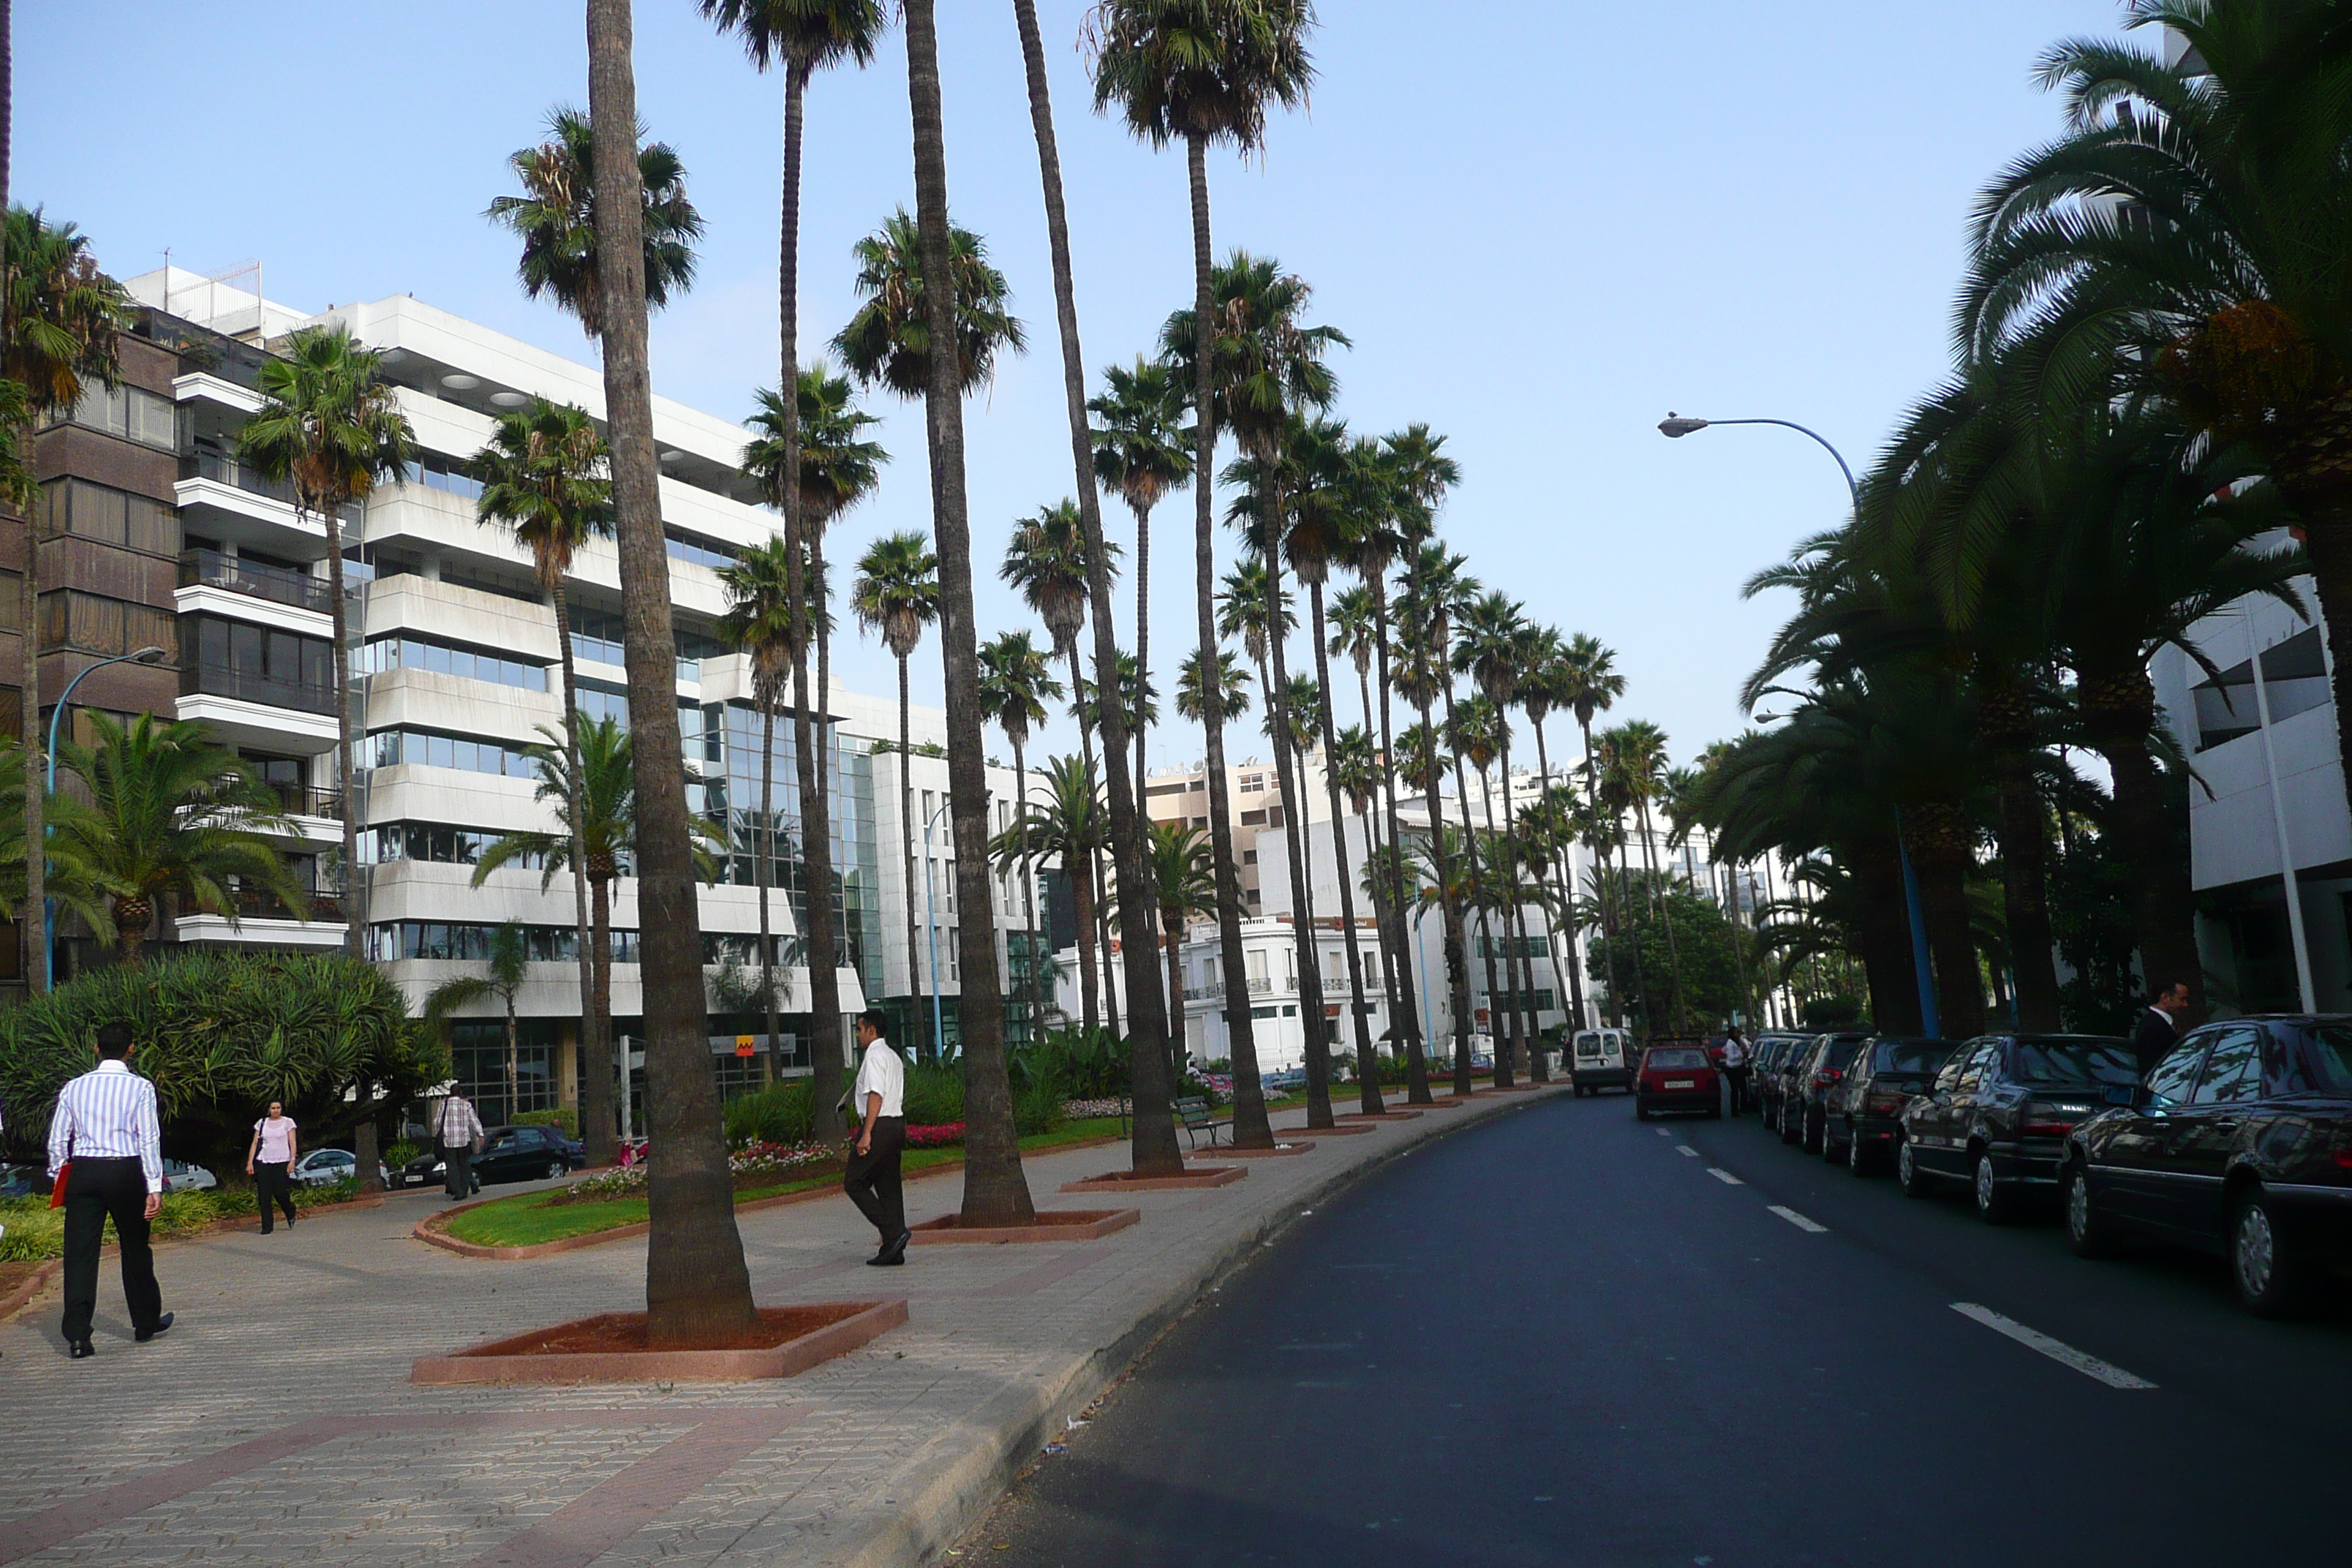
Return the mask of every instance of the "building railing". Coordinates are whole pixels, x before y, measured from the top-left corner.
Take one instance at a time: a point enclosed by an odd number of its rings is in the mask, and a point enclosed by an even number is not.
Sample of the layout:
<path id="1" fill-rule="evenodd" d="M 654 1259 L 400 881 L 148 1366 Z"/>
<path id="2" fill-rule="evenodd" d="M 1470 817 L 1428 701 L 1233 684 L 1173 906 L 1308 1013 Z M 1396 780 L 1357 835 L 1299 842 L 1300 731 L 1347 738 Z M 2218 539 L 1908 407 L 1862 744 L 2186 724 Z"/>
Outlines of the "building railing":
<path id="1" fill-rule="evenodd" d="M 342 816 L 342 795 L 339 790 L 323 789 L 283 781 L 263 781 L 264 785 L 278 797 L 280 808 L 289 814 L 341 821 Z"/>
<path id="2" fill-rule="evenodd" d="M 332 888 L 311 890 L 303 900 L 304 913 L 299 913 L 281 900 L 259 889 L 240 885 L 232 888 L 230 904 L 238 920 L 298 920 L 305 918 L 313 922 L 341 923 L 343 920 L 340 892 Z"/>
<path id="3" fill-rule="evenodd" d="M 290 480 L 273 480 L 227 453 L 200 447 L 180 457 L 179 479 L 205 479 L 292 506 L 296 502 L 295 491 Z"/>
<path id="4" fill-rule="evenodd" d="M 182 695 L 215 695 L 300 712 L 332 716 L 336 710 L 333 689 L 276 679 L 192 663 L 182 668 Z"/>
<path id="5" fill-rule="evenodd" d="M 249 562 L 205 548 L 184 552 L 180 558 L 180 586 L 214 586 L 266 601 L 321 613 L 332 613 L 331 584 L 286 568 Z"/>

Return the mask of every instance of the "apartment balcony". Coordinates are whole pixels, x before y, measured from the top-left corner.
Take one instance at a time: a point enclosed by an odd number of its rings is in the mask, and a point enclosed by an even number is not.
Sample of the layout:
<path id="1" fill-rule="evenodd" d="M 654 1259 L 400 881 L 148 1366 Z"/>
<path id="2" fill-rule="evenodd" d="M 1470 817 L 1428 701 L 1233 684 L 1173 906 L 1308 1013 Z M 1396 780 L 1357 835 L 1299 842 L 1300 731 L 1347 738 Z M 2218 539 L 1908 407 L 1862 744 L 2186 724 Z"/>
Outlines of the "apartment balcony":
<path id="1" fill-rule="evenodd" d="M 199 549 L 184 552 L 180 558 L 179 586 L 205 586 L 280 605 L 315 612 L 322 616 L 332 615 L 331 585 L 328 581 L 285 568 L 241 560 L 215 551 Z"/>
<path id="2" fill-rule="evenodd" d="M 335 698 L 331 688 L 273 679 L 210 665 L 191 663 L 183 668 L 177 718 L 208 722 L 220 741 L 246 749 L 316 755 L 332 750 L 338 738 Z"/>
<path id="3" fill-rule="evenodd" d="M 206 447 L 182 455 L 174 495 L 185 522 L 195 522 L 204 531 L 278 552 L 314 552 L 324 537 L 323 525 L 299 513 L 291 483 L 270 480 L 226 452 Z M 341 513 L 346 524 L 358 522 L 359 509 L 352 506 Z"/>
<path id="4" fill-rule="evenodd" d="M 342 947 L 348 933 L 339 898 L 332 889 L 311 893 L 299 912 L 275 898 L 257 890 L 240 887 L 233 890 L 234 924 L 227 913 L 200 913 L 181 917 L 173 922 L 179 942 L 263 950 L 332 951 Z"/>

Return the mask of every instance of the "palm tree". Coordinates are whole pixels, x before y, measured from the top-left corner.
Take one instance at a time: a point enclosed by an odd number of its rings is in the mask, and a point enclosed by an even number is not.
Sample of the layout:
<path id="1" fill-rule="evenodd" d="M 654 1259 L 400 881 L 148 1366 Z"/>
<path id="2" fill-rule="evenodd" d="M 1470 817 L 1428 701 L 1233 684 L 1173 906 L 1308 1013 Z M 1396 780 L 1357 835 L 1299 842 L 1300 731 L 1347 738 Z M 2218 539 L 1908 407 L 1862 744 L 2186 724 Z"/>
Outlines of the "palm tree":
<path id="1" fill-rule="evenodd" d="M 659 1139 L 648 1189 L 652 1224 L 646 1259 L 647 1336 L 654 1349 L 688 1348 L 738 1340 L 757 1320 L 736 1221 L 716 1083 L 709 1064 L 707 1000 L 690 821 L 676 694 L 676 648 L 653 421 L 648 352 L 647 205 L 641 176 L 629 0 L 589 0 L 588 25 L 593 174 L 603 198 L 592 205 L 594 270 L 625 624 L 641 935 L 640 962 L 652 1119 Z"/>
<path id="2" fill-rule="evenodd" d="M 1495 1042 L 1494 1058 L 1495 1084 L 1506 1088 L 1512 1082 L 1515 1029 L 1506 1029 L 1495 960 L 1496 891 L 1501 883 L 1504 868 L 1493 858 L 1497 842 L 1488 772 L 1501 750 L 1507 719 L 1490 700 L 1479 693 L 1455 703 L 1448 727 L 1465 820 L 1465 847 L 1470 861 L 1466 879 L 1480 899 L 1481 952 L 1489 1000 L 1489 1031 Z M 1466 763 L 1478 777 L 1485 827 L 1481 831 L 1469 822 L 1469 807 L 1463 765 Z"/>
<path id="3" fill-rule="evenodd" d="M 1556 923 L 1568 939 L 1565 964 L 1546 938 L 1556 976 L 1564 972 L 1569 981 L 1570 1032 L 1586 1026 L 1587 1021 L 1577 946 L 1579 932 L 1575 919 L 1572 879 L 1567 868 L 1573 837 L 1569 814 L 1573 799 L 1572 791 L 1553 785 L 1544 721 L 1553 712 L 1568 705 L 1571 689 L 1568 669 L 1568 647 L 1556 629 L 1546 627 L 1536 632 L 1529 665 L 1520 675 L 1517 696 L 1537 742 L 1540 780 L 1538 804 L 1544 825 L 1542 838 L 1548 849 L 1545 875 L 1557 877 L 1557 895 L 1549 903 L 1563 917 Z"/>
<path id="4" fill-rule="evenodd" d="M 340 324 L 297 329 L 278 354 L 265 359 L 256 376 L 264 405 L 239 430 L 235 440 L 240 458 L 274 481 L 291 481 L 298 514 L 323 523 L 328 557 L 338 736 L 338 779 L 343 792 L 341 873 L 344 885 L 347 953 L 360 957 L 366 910 L 357 906 L 359 801 L 355 782 L 355 714 L 352 706 L 341 514 L 344 508 L 364 500 L 377 485 L 404 476 L 415 453 L 415 434 L 378 371 L 378 357 Z"/>
<path id="5" fill-rule="evenodd" d="M 1189 406 L 1184 385 L 1167 363 L 1138 356 L 1132 367 L 1108 366 L 1105 372 L 1106 390 L 1086 405 L 1097 422 L 1093 428 L 1093 464 L 1097 480 L 1118 490 L 1136 518 L 1137 660 L 1149 676 L 1149 515 L 1160 501 L 1191 477 L 1185 417 Z M 1136 737 L 1136 785 L 1141 801 L 1146 773 L 1144 735 Z"/>
<path id="6" fill-rule="evenodd" d="M 936 546 L 940 561 L 940 616 L 948 731 L 949 790 L 960 901 L 974 912 L 991 909 L 985 763 L 982 742 L 961 402 L 979 367 L 961 332 L 955 287 L 918 289 L 926 315 L 923 337 L 929 361 L 925 390 Z M 975 919 L 960 926 L 961 1010 L 966 1087 L 967 1162 L 963 1224 L 1025 1224 L 1034 1217 L 1013 1121 L 992 921 Z M 947 205 L 947 180 L 934 0 L 908 0 L 905 5 L 920 272 L 932 279 L 958 278 Z"/>
<path id="7" fill-rule="evenodd" d="M 1004 732 L 1014 754 L 1017 822 L 1027 822 L 1025 747 L 1033 728 L 1045 721 L 1047 701 L 1059 701 L 1065 690 L 1052 670 L 1048 653 L 1036 647 L 1028 633 L 1007 631 L 980 647 L 978 656 L 981 696 L 991 717 Z M 1032 1040 L 1042 1027 L 1045 1001 L 1043 982 L 1045 968 L 1038 951 L 1034 864 L 1024 842 L 1020 859 L 1031 998 L 1029 1018 Z"/>
<path id="8" fill-rule="evenodd" d="M 482 215 L 521 240 L 517 276 L 529 298 L 544 295 L 577 319 L 588 338 L 604 333 L 603 285 L 599 268 L 597 180 L 592 122 L 575 109 L 560 105 L 547 115 L 548 140 L 509 155 L 508 163 L 525 194 L 496 197 Z M 643 289 L 648 309 L 658 310 L 691 286 L 697 261 L 693 244 L 703 235 L 703 220 L 686 195 L 684 167 L 672 147 L 657 142 L 643 146 L 636 156 L 643 246 Z M 635 139 L 642 142 L 646 129 L 639 123 Z"/>
<path id="9" fill-rule="evenodd" d="M 792 663 L 794 632 L 800 622 L 793 609 L 792 543 L 775 536 L 740 554 L 735 563 L 719 572 L 730 603 L 716 626 L 720 641 L 748 657 L 754 699 L 761 717 L 760 800 L 751 845 L 759 901 L 761 971 L 759 984 L 772 1052 L 779 1026 L 770 890 L 774 880 L 777 826 L 773 797 L 774 721 Z M 812 993 L 832 992 L 830 1006 L 838 1013 L 837 975 L 830 988 L 821 977 L 834 963 L 830 844 L 805 858 L 806 919 L 802 922 L 804 948 L 824 948 L 824 969 L 812 956 Z M 813 1100 L 823 1101 L 838 1075 L 841 1059 L 837 1041 L 830 1051 L 812 1038 Z M 813 1024 L 828 1016 L 819 997 L 813 997 Z"/>
<path id="10" fill-rule="evenodd" d="M 519 1043 L 518 996 L 529 975 L 530 948 L 527 931 L 520 921 L 510 919 L 491 929 L 484 964 L 488 973 L 453 977 L 434 987 L 425 999 L 423 1016 L 428 1024 L 438 1024 L 457 1009 L 496 995 L 503 1004 L 505 1022 L 507 1119 L 511 1120 L 519 1107 Z"/>
<path id="11" fill-rule="evenodd" d="M 1190 920 L 1216 912 L 1213 866 L 1206 835 L 1181 822 L 1160 822 L 1152 826 L 1154 888 L 1167 968 L 1166 980 L 1171 1015 L 1171 1054 L 1182 1051 L 1185 1024 L 1181 948 Z M 1171 1072 L 1180 1070 L 1171 1058 Z"/>
<path id="12" fill-rule="evenodd" d="M 58 763 L 83 785 L 88 804 L 58 804 L 50 830 L 61 859 L 71 861 L 105 897 L 120 963 L 135 963 L 165 897 L 185 910 L 222 915 L 235 929 L 242 914 L 275 901 L 299 921 L 310 918 L 310 898 L 268 834 L 285 829 L 287 819 L 278 798 L 239 757 L 211 742 L 205 726 L 139 714 L 127 724 L 95 710 L 87 715 L 94 742 L 87 747 L 61 739 Z"/>
<path id="13" fill-rule="evenodd" d="M 1408 568 L 1408 591 L 1413 597 L 1412 618 L 1417 625 L 1420 669 L 1407 674 L 1424 726 L 1436 730 L 1432 711 L 1443 699 L 1443 733 L 1451 741 L 1462 731 L 1454 689 L 1454 640 L 1455 628 L 1482 592 L 1480 584 L 1462 571 L 1467 561 L 1433 542 L 1420 546 Z M 1466 940 L 1457 904 L 1448 915 L 1449 963 L 1455 976 L 1457 1031 L 1475 1026 L 1470 1002 Z M 1453 771 L 1464 826 L 1461 845 L 1468 862 L 1461 879 L 1462 886 L 1483 885 L 1477 837 L 1471 830 L 1464 749 L 1456 742 L 1444 748 L 1453 758 Z M 1471 1093 L 1470 1052 L 1458 1040 L 1454 1081 L 1456 1094 Z M 1442 820 L 1434 781 L 1428 785 L 1427 801 L 1433 826 Z M 1497 1048 L 1495 1058 L 1499 1071 L 1507 1057 Z M 1454 886 L 1454 879 L 1441 873 L 1440 887 Z"/>
<path id="14" fill-rule="evenodd" d="M 497 417 L 488 445 L 474 457 L 467 469 L 483 486 L 476 509 L 482 521 L 504 524 L 530 553 L 553 607 L 561 658 L 568 777 L 578 778 L 576 672 L 565 584 L 575 552 L 590 538 L 611 533 L 609 455 L 592 418 L 582 409 L 534 398 L 527 407 Z M 610 1164 L 614 1157 L 614 1086 L 608 1046 L 597 1027 L 589 947 L 589 917 L 585 879 L 573 878 L 581 1005 L 582 1128 L 590 1165 Z M 572 862 L 585 858 L 575 841 Z M 572 801 L 572 821 L 579 821 L 578 802 Z"/>
<path id="15" fill-rule="evenodd" d="M 1614 668 L 1614 653 L 1588 634 L 1571 635 L 1560 658 L 1559 703 L 1574 713 L 1582 738 L 1586 797 L 1597 812 L 1601 805 L 1601 793 L 1593 746 L 1592 721 L 1607 710 L 1626 691 L 1626 679 Z M 1603 835 L 1595 848 L 1602 856 L 1599 883 L 1604 939 L 1614 935 L 1612 907 L 1608 896 L 1606 846 L 1609 836 Z M 1611 1000 L 1613 1021 L 1622 1028 L 1624 1020 L 1620 992 L 1612 986 Z"/>
<path id="16" fill-rule="evenodd" d="M 794 749 L 801 813 L 805 915 L 803 938 L 811 973 L 813 1091 L 820 1127 L 834 1131 L 841 1061 L 837 889 L 830 837 L 829 761 L 835 751 L 829 724 L 831 617 L 824 540 L 831 521 L 874 492 L 887 451 L 862 433 L 878 420 L 854 406 L 848 378 L 833 374 L 822 361 L 799 374 L 797 397 L 790 405 L 774 390 L 760 391 L 742 463 L 772 503 L 788 514 L 785 538 L 768 546 L 760 585 L 738 596 L 739 636 L 758 628 L 754 685 L 764 680 L 761 814 L 773 854 L 772 728 L 788 675 L 792 682 Z M 813 619 L 816 649 L 814 700 L 811 701 L 807 649 Z M 769 994 L 771 1035 L 774 1034 L 773 987 L 763 958 L 763 987 Z M 762 892 L 763 954 L 767 952 L 765 892 Z"/>
<path id="17" fill-rule="evenodd" d="M 861 385 L 881 385 L 909 400 L 924 395 L 928 386 L 929 331 L 919 224 L 900 207 L 875 233 L 857 241 L 852 250 L 859 267 L 853 284 L 865 301 L 831 342 Z M 959 393 L 967 395 L 991 383 L 1001 353 L 1026 352 L 1025 327 L 1011 311 L 1011 291 L 1003 274 L 988 261 L 986 243 L 971 230 L 952 227 L 948 274 L 953 280 L 953 374 Z"/>
<path id="18" fill-rule="evenodd" d="M 1088 18 L 1097 112 L 1118 106 L 1130 131 L 1160 149 L 1182 139 L 1188 153 L 1195 285 L 1189 335 L 1194 412 L 1195 589 L 1198 647 L 1203 659 L 1215 658 L 1213 468 L 1219 412 L 1214 401 L 1213 255 L 1205 155 L 1211 143 L 1224 142 L 1244 157 L 1263 146 L 1267 106 L 1303 103 L 1313 74 L 1304 40 L 1314 21 L 1308 0 L 1237 0 L 1210 7 L 1192 0 L 1104 0 Z M 1221 961 L 1229 977 L 1244 973 L 1238 875 L 1233 843 L 1223 724 L 1213 686 L 1203 721 L 1207 773 L 1218 784 L 1210 793 L 1211 832 L 1219 897 Z M 1265 1114 L 1247 999 L 1228 987 L 1226 1014 L 1235 1081 L 1233 1137 L 1240 1147 L 1270 1147 L 1274 1140 Z"/>
<path id="19" fill-rule="evenodd" d="M 1647 894 L 1666 941 L 1670 969 L 1667 1005 L 1669 1030 L 1678 1029 L 1683 1022 L 1681 977 L 1673 929 L 1663 898 L 1664 880 L 1655 858 L 1656 837 L 1650 806 L 1663 794 L 1667 763 L 1666 737 L 1653 722 L 1636 720 L 1621 724 L 1601 736 L 1602 756 L 1628 803 L 1635 810 L 1642 839 Z"/>
<path id="20" fill-rule="evenodd" d="M 1187 656 L 1182 664 L 1175 698 L 1176 710 L 1180 717 L 1197 721 L 1211 700 L 1216 701 L 1223 711 L 1237 716 L 1246 712 L 1249 707 L 1248 675 L 1232 653 L 1220 650 L 1215 679 L 1218 689 L 1213 693 L 1202 691 L 1202 664 L 1197 649 Z"/>
<path id="21" fill-rule="evenodd" d="M 49 225 L 39 209 L 5 208 L 5 246 L 0 246 L 0 374 L 11 389 L 0 412 L 16 446 L 9 499 L 24 516 L 18 614 L 22 658 L 20 679 L 21 793 L 26 843 L 45 843 L 45 739 L 40 731 L 38 538 L 33 491 L 23 467 L 28 426 L 39 416 L 72 408 L 93 379 L 111 389 L 119 378 L 116 334 L 130 324 L 132 302 L 118 282 L 100 270 L 84 237 L 70 223 Z M 37 916 L 24 922 L 25 973 L 36 993 L 48 984 L 44 856 L 33 855 L 26 862 L 26 907 Z"/>
<path id="22" fill-rule="evenodd" d="M 851 593 L 852 610 L 861 626 L 883 638 L 898 663 L 899 704 L 899 738 L 898 763 L 910 994 L 921 992 L 916 930 L 910 711 L 909 660 L 927 626 L 939 619 L 939 558 L 919 531 L 888 534 L 874 542 L 860 561 Z M 940 1049 L 945 1042 L 934 1042 L 931 1049 Z"/>
<path id="23" fill-rule="evenodd" d="M 1014 825 L 992 842 L 997 864 L 1011 867 L 1037 853 L 1058 858 L 1070 881 L 1074 899 L 1080 973 L 1082 1026 L 1090 1037 L 1099 1025 L 1096 893 L 1093 882 L 1079 869 L 1100 847 L 1103 833 L 1100 805 L 1080 759 L 1066 756 L 1049 759 L 1045 770 L 1045 786 L 1042 802 L 1030 805 Z"/>
<path id="24" fill-rule="evenodd" d="M 1457 668 L 1470 676 L 1495 709 L 1506 828 L 1517 822 L 1511 779 L 1509 708 L 1516 703 L 1520 673 L 1532 666 L 1537 651 L 1533 628 L 1522 615 L 1522 605 L 1497 591 L 1480 596 L 1465 618 L 1456 652 Z M 1515 981 L 1514 1031 L 1517 1043 L 1528 1052 L 1527 1064 L 1531 1079 L 1541 1082 L 1546 1076 L 1535 1038 L 1538 1019 L 1533 1006 L 1533 973 L 1523 906 L 1514 905 L 1506 910 L 1507 939 L 1517 951 L 1506 952 L 1507 966 L 1516 958 L 1519 972 Z"/>

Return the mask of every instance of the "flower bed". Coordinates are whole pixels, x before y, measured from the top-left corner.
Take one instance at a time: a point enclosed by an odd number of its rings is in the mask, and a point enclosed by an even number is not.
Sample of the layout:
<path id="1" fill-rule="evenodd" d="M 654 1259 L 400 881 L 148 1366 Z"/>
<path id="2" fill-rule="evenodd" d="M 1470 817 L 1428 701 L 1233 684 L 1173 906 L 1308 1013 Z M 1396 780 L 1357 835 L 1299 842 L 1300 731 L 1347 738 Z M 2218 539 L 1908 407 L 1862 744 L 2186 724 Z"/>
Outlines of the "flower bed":
<path id="1" fill-rule="evenodd" d="M 1071 1121 L 1125 1116 L 1128 1112 L 1128 1102 L 1122 1099 L 1081 1099 L 1064 1101 L 1064 1113 Z"/>
<path id="2" fill-rule="evenodd" d="M 163 1194 L 160 1213 L 151 1224 L 151 1238 L 160 1240 L 199 1234 L 219 1221 L 252 1216 L 257 1212 L 252 1188 L 196 1190 Z M 0 1236 L 0 1261 L 35 1262 L 62 1257 L 64 1209 L 49 1209 L 47 1196 L 0 1201 L 0 1225 L 5 1225 L 5 1236 Z M 297 1209 L 349 1202 L 360 1194 L 356 1180 L 293 1189 L 292 1194 Z M 114 1229 L 110 1220 L 104 1230 L 110 1241 Z"/>
<path id="3" fill-rule="evenodd" d="M 906 1142 L 908 1148 L 931 1148 L 959 1146 L 964 1142 L 966 1122 L 958 1121 L 950 1123 L 931 1125 L 911 1125 L 908 1127 Z"/>
<path id="4" fill-rule="evenodd" d="M 772 1186 L 781 1179 L 816 1173 L 842 1163 L 842 1151 L 834 1145 L 812 1142 L 789 1146 L 755 1142 L 730 1154 L 730 1173 L 736 1188 Z M 642 1194 L 652 1173 L 647 1163 L 609 1170 L 570 1184 L 551 1204 L 591 1202 Z"/>

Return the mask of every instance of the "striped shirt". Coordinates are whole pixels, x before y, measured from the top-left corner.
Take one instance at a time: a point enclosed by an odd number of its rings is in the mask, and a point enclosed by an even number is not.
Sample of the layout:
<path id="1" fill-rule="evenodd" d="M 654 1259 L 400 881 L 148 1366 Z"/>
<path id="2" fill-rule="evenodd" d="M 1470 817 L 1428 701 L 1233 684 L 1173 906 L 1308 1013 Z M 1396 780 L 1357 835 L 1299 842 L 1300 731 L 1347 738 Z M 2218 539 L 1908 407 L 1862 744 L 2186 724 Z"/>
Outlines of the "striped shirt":
<path id="1" fill-rule="evenodd" d="M 477 1112 L 469 1101 L 460 1096 L 451 1095 L 444 1103 L 436 1122 L 439 1142 L 446 1148 L 467 1147 L 483 1135 L 484 1129 Z"/>
<path id="2" fill-rule="evenodd" d="M 47 1147 L 47 1173 L 53 1179 L 68 1159 L 140 1158 L 149 1193 L 160 1194 L 163 1186 L 156 1096 L 152 1082 L 131 1074 L 121 1060 L 105 1059 L 92 1071 L 71 1080 L 61 1089 L 51 1121 Z"/>

